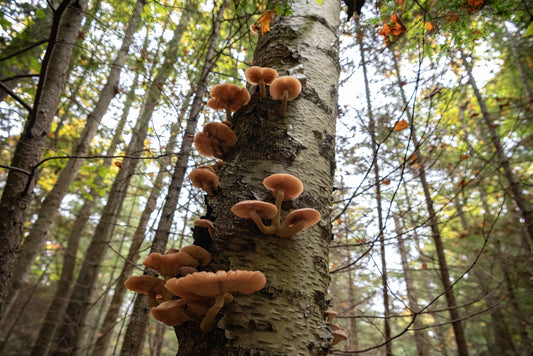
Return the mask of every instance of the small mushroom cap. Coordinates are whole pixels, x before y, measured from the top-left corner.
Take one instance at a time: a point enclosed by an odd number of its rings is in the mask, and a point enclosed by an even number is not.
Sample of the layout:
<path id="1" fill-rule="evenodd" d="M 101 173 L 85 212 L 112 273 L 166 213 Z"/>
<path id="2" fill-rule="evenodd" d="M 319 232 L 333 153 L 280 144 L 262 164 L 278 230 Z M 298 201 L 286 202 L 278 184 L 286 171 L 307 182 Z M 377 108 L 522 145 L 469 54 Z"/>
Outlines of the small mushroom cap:
<path id="1" fill-rule="evenodd" d="M 131 276 L 124 282 L 124 286 L 128 289 L 132 291 L 144 294 L 154 293 L 157 294 L 161 294 L 162 290 L 163 290 L 165 281 L 161 279 L 152 276 L 144 275 L 139 276 Z"/>
<path id="2" fill-rule="evenodd" d="M 333 339 L 331 344 L 333 345 L 331 346 L 335 345 L 340 342 L 345 341 L 348 339 L 346 334 L 341 330 L 334 330 L 332 333 Z"/>
<path id="3" fill-rule="evenodd" d="M 278 190 L 284 190 L 284 201 L 296 199 L 303 191 L 303 185 L 299 179 L 289 174 L 283 174 L 274 174 L 264 179 L 263 183 L 266 188 L 272 191 L 272 193 L 275 197 Z"/>
<path id="4" fill-rule="evenodd" d="M 249 102 L 250 96 L 246 88 L 233 84 L 225 83 L 227 84 L 220 84 L 216 85 L 211 89 L 210 94 L 212 98 L 208 101 L 208 105 L 212 108 L 216 110 L 225 110 L 227 104 L 229 105 L 232 112 L 234 112 L 241 108 L 244 105 Z M 210 105 L 209 102 L 214 98 L 218 100 L 213 100 Z"/>
<path id="5" fill-rule="evenodd" d="M 237 138 L 234 132 L 226 125 L 222 123 L 214 122 L 210 122 L 204 126 L 203 131 L 206 136 L 215 138 L 218 140 L 218 144 L 225 150 L 235 145 L 237 141 Z"/>
<path id="6" fill-rule="evenodd" d="M 160 321 L 169 326 L 177 326 L 181 325 L 187 321 L 192 320 L 186 313 L 187 304 L 185 300 L 181 299 L 179 300 L 175 300 L 167 301 L 162 303 L 156 307 L 151 308 L 151 312 L 153 316 L 156 320 Z"/>
<path id="7" fill-rule="evenodd" d="M 247 219 L 250 219 L 250 212 L 255 211 L 258 216 L 262 219 L 272 219 L 277 213 L 277 209 L 275 205 L 270 203 L 261 201 L 253 200 L 245 200 L 247 201 L 242 201 L 234 205 L 231 209 L 232 212 L 239 217 Z"/>
<path id="8" fill-rule="evenodd" d="M 194 187 L 200 188 L 204 190 L 210 195 L 213 191 L 217 189 L 219 181 L 216 174 L 208 170 L 199 168 L 195 168 L 190 172 L 189 177 Z"/>
<path id="9" fill-rule="evenodd" d="M 212 148 L 211 138 L 207 136 L 204 132 L 198 132 L 194 137 L 193 142 L 195 147 L 200 155 L 209 158 L 215 158 Z"/>
<path id="10" fill-rule="evenodd" d="M 304 228 L 310 227 L 318 222 L 321 218 L 321 214 L 317 210 L 309 208 L 302 208 L 304 209 L 299 209 L 291 211 L 285 218 L 284 223 L 287 227 L 294 225 L 301 222 L 305 222 L 304 224 Z"/>
<path id="11" fill-rule="evenodd" d="M 330 327 L 332 331 L 338 330 L 342 329 L 339 327 L 341 326 L 335 323 L 330 323 Z"/>
<path id="12" fill-rule="evenodd" d="M 204 228 L 214 228 L 214 226 L 213 222 L 207 219 L 199 219 L 194 221 L 194 226 L 196 226 Z"/>
<path id="13" fill-rule="evenodd" d="M 157 253 L 153 253 L 148 256 L 143 262 L 144 265 L 155 270 L 163 276 L 173 276 L 177 275 L 180 267 L 184 266 L 188 266 L 196 268 L 199 264 L 199 262 L 188 254 L 184 252 L 177 252 L 164 255 Z"/>
<path id="14" fill-rule="evenodd" d="M 245 75 L 248 82 L 255 85 L 259 84 L 262 79 L 265 84 L 269 85 L 278 77 L 278 73 L 275 69 L 271 68 L 252 66 L 245 71 Z"/>
<path id="15" fill-rule="evenodd" d="M 327 310 L 326 313 L 327 319 L 330 324 L 338 315 L 338 313 L 333 310 Z"/>
<path id="16" fill-rule="evenodd" d="M 201 272 L 193 273 L 181 278 L 172 278 L 166 282 L 165 287 L 174 294 L 185 299 L 197 296 L 212 297 L 225 294 L 225 293 L 238 292 L 245 294 L 251 294 L 263 288 L 267 278 L 259 271 L 219 271 L 215 273 L 211 272 Z"/>
<path id="17" fill-rule="evenodd" d="M 282 100 L 284 91 L 288 91 L 288 100 L 292 100 L 296 98 L 300 94 L 301 90 L 301 85 L 300 81 L 296 78 L 291 76 L 283 76 L 279 77 L 272 82 L 270 86 L 270 94 L 274 100 Z"/>
<path id="18" fill-rule="evenodd" d="M 199 246 L 193 245 L 189 245 L 191 246 L 186 246 L 181 248 L 180 251 L 181 252 L 189 254 L 192 257 L 196 259 L 201 267 L 205 267 L 207 265 L 211 262 L 211 254 L 206 250 Z"/>

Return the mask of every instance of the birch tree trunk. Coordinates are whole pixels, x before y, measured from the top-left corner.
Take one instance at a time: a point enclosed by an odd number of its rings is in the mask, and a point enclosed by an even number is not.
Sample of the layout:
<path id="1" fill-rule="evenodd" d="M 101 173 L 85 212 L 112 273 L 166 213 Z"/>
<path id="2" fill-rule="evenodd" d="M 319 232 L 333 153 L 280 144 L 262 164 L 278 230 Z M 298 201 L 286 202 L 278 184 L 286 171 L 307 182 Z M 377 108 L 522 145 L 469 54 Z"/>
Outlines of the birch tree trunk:
<path id="1" fill-rule="evenodd" d="M 49 231 L 57 215 L 59 207 L 71 184 L 75 178 L 84 161 L 84 158 L 71 158 L 62 170 L 54 186 L 43 201 L 38 214 L 38 218 L 31 228 L 30 232 L 20 249 L 20 253 L 16 261 L 13 275 L 10 281 L 9 293 L 6 302 L 8 306 L 16 296 L 26 275 L 29 271 L 37 254 L 48 238 Z M 120 73 L 128 56 L 129 49 L 140 21 L 142 11 L 146 0 L 138 0 L 128 24 L 121 47 L 112 65 L 107 81 L 100 94 L 99 99 L 92 112 L 88 115 L 85 126 L 78 143 L 71 156 L 77 157 L 86 155 L 89 150 L 92 141 L 97 132 L 97 128 L 111 101 L 118 92 Z"/>
<path id="2" fill-rule="evenodd" d="M 334 144 L 338 78 L 339 73 L 337 33 L 340 5 L 338 1 L 326 1 L 320 6 L 316 2 L 297 0 L 292 4 L 293 15 L 275 21 L 270 31 L 259 38 L 253 65 L 273 67 L 283 76 L 296 66 L 301 65 L 306 83 L 300 96 L 289 103 L 286 116 L 279 117 L 280 102 L 261 98 L 256 90 L 250 103 L 234 115 L 234 128 L 238 138 L 237 145 L 230 150 L 225 158 L 226 163 L 220 173 L 220 188 L 217 194 L 206 199 L 217 231 L 211 249 L 213 256 L 212 270 L 260 270 L 266 275 L 267 283 L 263 290 L 248 296 L 235 293 L 233 302 L 219 313 L 214 329 L 202 334 L 196 322 L 175 328 L 179 343 L 178 355 L 326 355 L 330 349 L 331 333 L 325 317 L 329 279 L 328 264 L 328 253 L 331 237 L 330 210 L 333 176 L 335 168 Z M 273 202 L 272 194 L 262 185 L 263 179 L 274 173 L 291 173 L 303 182 L 304 192 L 297 200 L 285 202 L 282 207 L 282 217 L 295 208 L 315 208 L 321 212 L 322 218 L 318 224 L 299 233 L 292 239 L 283 239 L 261 233 L 251 221 L 237 218 L 231 211 L 232 206 L 241 200 L 256 199 Z"/>
<path id="3" fill-rule="evenodd" d="M 4 188 L 0 204 L 0 317 L 4 316 L 6 297 L 8 293 L 8 285 L 23 236 L 22 232 L 36 179 L 35 175 L 31 174 L 41 158 L 42 153 L 48 132 L 60 99 L 73 49 L 76 43 L 80 26 L 84 15 L 88 0 L 64 0 L 54 12 L 52 28 L 48 46 L 43 62 L 38 86 L 32 111 L 28 117 L 24 130 L 17 144 L 11 166 L 17 168 L 10 170 Z"/>

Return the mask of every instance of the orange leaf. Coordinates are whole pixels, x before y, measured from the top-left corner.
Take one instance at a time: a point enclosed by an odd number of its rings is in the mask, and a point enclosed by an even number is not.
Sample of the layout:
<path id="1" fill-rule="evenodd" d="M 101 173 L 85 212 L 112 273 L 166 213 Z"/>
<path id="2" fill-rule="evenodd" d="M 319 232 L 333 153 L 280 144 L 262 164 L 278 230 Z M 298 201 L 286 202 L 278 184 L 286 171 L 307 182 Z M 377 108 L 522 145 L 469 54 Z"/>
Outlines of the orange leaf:
<path id="1" fill-rule="evenodd" d="M 261 25 L 261 33 L 264 34 L 270 31 L 270 22 L 274 20 L 276 15 L 276 10 L 266 10 L 260 17 L 256 22 L 255 25 L 257 25 L 260 21 Z"/>
<path id="2" fill-rule="evenodd" d="M 397 122 L 394 127 L 394 131 L 401 131 L 405 129 L 410 126 L 409 125 L 408 122 L 404 120 L 401 120 Z"/>
<path id="3" fill-rule="evenodd" d="M 431 23 L 432 22 L 425 22 L 425 26 L 427 30 L 427 31 L 431 31 L 434 27 Z"/>
<path id="4" fill-rule="evenodd" d="M 465 160 L 469 158 L 469 155 L 467 154 L 463 154 L 460 156 L 461 160 Z"/>
<path id="5" fill-rule="evenodd" d="M 122 167 L 122 163 L 118 161 L 116 161 L 114 162 L 115 166 L 117 166 L 120 170 Z"/>
<path id="6" fill-rule="evenodd" d="M 390 185 L 391 182 L 389 178 L 386 178 L 382 180 L 382 184 L 385 185 Z"/>

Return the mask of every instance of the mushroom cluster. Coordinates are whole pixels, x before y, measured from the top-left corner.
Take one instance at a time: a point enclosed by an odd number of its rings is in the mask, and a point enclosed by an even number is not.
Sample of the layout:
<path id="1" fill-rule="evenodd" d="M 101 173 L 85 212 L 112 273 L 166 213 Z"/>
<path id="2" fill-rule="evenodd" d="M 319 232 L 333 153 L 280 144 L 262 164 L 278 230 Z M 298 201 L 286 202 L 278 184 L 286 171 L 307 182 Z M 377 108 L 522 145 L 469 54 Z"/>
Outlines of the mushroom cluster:
<path id="1" fill-rule="evenodd" d="M 239 217 L 247 219 L 252 219 L 261 232 L 265 234 L 274 234 L 279 237 L 291 237 L 300 231 L 317 223 L 320 219 L 321 215 L 317 210 L 309 208 L 297 209 L 290 212 L 285 218 L 283 224 L 281 224 L 281 206 L 283 201 L 294 200 L 303 192 L 303 185 L 299 179 L 289 174 L 274 174 L 264 179 L 263 184 L 267 189 L 271 190 L 275 200 L 275 204 L 254 200 L 248 200 L 239 202 L 232 207 L 232 212 Z M 262 220 L 269 220 L 272 219 L 271 225 L 265 225 Z"/>
<path id="2" fill-rule="evenodd" d="M 211 253 L 198 246 L 190 245 L 177 250 L 172 248 L 164 254 L 152 253 L 144 260 L 143 264 L 157 271 L 164 279 L 146 275 L 129 277 L 124 284 L 129 290 L 147 295 L 151 312 L 155 319 L 160 321 L 169 326 L 178 326 L 188 321 L 195 321 L 200 322 L 200 327 L 203 332 L 211 329 L 217 314 L 221 309 L 233 301 L 233 292 L 239 292 L 245 294 L 251 294 L 262 289 L 266 282 L 265 276 L 259 271 L 219 271 L 215 273 L 197 270 L 204 269 L 211 261 Z"/>
<path id="3" fill-rule="evenodd" d="M 332 322 L 338 315 L 338 313 L 332 310 L 328 310 L 327 312 L 326 310 L 326 317 L 332 331 L 332 338 L 331 345 L 333 346 L 343 341 L 347 341 L 347 336 L 345 332 L 342 330 L 338 324 Z"/>

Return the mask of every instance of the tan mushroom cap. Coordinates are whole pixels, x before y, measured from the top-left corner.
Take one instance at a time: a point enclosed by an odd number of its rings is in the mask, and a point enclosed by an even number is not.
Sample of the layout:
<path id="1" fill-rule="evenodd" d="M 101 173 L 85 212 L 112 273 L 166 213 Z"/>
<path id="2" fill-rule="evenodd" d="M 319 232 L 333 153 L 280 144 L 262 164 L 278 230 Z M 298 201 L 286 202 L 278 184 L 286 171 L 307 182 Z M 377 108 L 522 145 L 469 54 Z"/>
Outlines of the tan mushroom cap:
<path id="1" fill-rule="evenodd" d="M 304 223 L 304 228 L 310 227 L 318 222 L 321 218 L 321 214 L 317 210 L 310 208 L 303 208 L 301 209 L 293 210 L 285 217 L 284 224 L 289 227 L 296 224 L 300 223 Z"/>
<path id="2" fill-rule="evenodd" d="M 266 84 L 270 84 L 278 77 L 278 73 L 275 69 L 271 68 L 264 67 L 252 66 L 245 71 L 245 76 L 248 82 L 252 84 L 257 85 L 262 81 Z"/>
<path id="3" fill-rule="evenodd" d="M 198 260 L 195 259 L 188 254 L 184 252 L 176 252 L 178 253 L 173 253 L 162 255 L 158 253 L 153 253 L 148 256 L 143 262 L 144 265 L 155 270 L 163 276 L 168 277 L 174 276 L 178 274 L 179 268 L 184 266 L 188 266 L 196 268 L 199 264 Z"/>
<path id="4" fill-rule="evenodd" d="M 165 283 L 165 287 L 174 294 L 182 298 L 193 298 L 196 296 L 213 297 L 223 295 L 226 293 L 239 292 L 245 294 L 250 294 L 256 292 L 264 287 L 266 279 L 262 272 L 258 271 L 237 271 L 202 272 L 193 273 L 181 278 L 172 278 Z"/>
<path id="5" fill-rule="evenodd" d="M 194 137 L 193 142 L 196 149 L 200 155 L 209 158 L 215 158 L 215 156 L 212 149 L 212 145 L 211 138 L 203 132 L 198 132 Z"/>
<path id="6" fill-rule="evenodd" d="M 283 76 L 279 77 L 272 82 L 270 86 L 270 94 L 274 100 L 283 100 L 283 92 L 287 90 L 288 96 L 288 100 L 292 100 L 296 98 L 300 94 L 301 90 L 301 85 L 300 81 L 296 78 L 291 76 Z"/>
<path id="7" fill-rule="evenodd" d="M 165 281 L 161 279 L 152 276 L 144 275 L 139 276 L 131 276 L 124 282 L 124 286 L 129 290 L 140 293 L 145 294 L 153 293 L 157 294 L 161 294 L 164 287 Z"/>
<path id="8" fill-rule="evenodd" d="M 330 324 L 338 315 L 338 313 L 333 310 L 327 310 L 326 313 L 327 319 Z"/>
<path id="9" fill-rule="evenodd" d="M 205 191 L 208 195 L 212 195 L 212 192 L 218 188 L 218 184 L 219 182 L 218 178 L 216 174 L 206 169 L 196 168 L 190 172 L 189 177 L 194 187 L 200 188 Z"/>
<path id="10" fill-rule="evenodd" d="M 280 174 L 274 174 L 264 179 L 263 183 L 266 188 L 272 191 L 272 193 L 275 197 L 279 190 L 284 190 L 284 201 L 296 199 L 303 191 L 303 185 L 299 179 L 289 174 Z"/>
<path id="11" fill-rule="evenodd" d="M 187 321 L 192 320 L 186 313 L 187 305 L 185 300 L 181 299 L 182 300 L 173 300 L 164 302 L 160 304 L 156 307 L 151 308 L 152 315 L 156 320 L 160 321 L 169 326 L 177 326 L 181 325 Z"/>
<path id="12" fill-rule="evenodd" d="M 242 201 L 234 205 L 231 209 L 232 212 L 239 217 L 247 219 L 250 219 L 250 212 L 255 211 L 258 216 L 262 219 L 271 219 L 277 214 L 277 209 L 275 205 L 270 203 L 261 201 L 253 200 L 245 200 L 247 201 Z"/>
<path id="13" fill-rule="evenodd" d="M 331 344 L 333 345 L 331 346 L 338 344 L 339 342 L 346 341 L 347 339 L 347 335 L 341 330 L 333 330 L 332 333 L 333 339 Z"/>
<path id="14" fill-rule="evenodd" d="M 208 105 L 212 108 L 216 110 L 225 110 L 229 106 L 232 112 L 234 112 L 241 108 L 244 105 L 249 102 L 250 96 L 246 88 L 233 84 L 225 83 L 227 84 L 220 84 L 216 85 L 211 89 L 210 94 L 211 97 L 217 99 L 211 103 L 215 106 L 210 106 L 208 100 Z"/>
<path id="15" fill-rule="evenodd" d="M 235 145 L 237 141 L 237 138 L 234 132 L 226 124 L 214 122 L 210 122 L 204 126 L 203 130 L 204 134 L 211 138 L 216 138 L 217 142 L 221 147 L 224 151 L 231 147 Z"/>
<path id="16" fill-rule="evenodd" d="M 214 228 L 214 226 L 213 222 L 207 219 L 199 219 L 194 221 L 194 226 L 196 226 L 204 228 Z"/>
<path id="17" fill-rule="evenodd" d="M 201 267 L 205 267 L 207 265 L 211 262 L 211 254 L 206 250 L 199 246 L 193 245 L 189 245 L 191 246 L 185 246 L 180 249 L 180 252 L 186 253 L 190 255 L 192 257 L 196 259 Z"/>
<path id="18" fill-rule="evenodd" d="M 335 323 L 330 323 L 330 327 L 332 331 L 338 330 L 342 329 L 339 327 L 341 326 Z"/>

